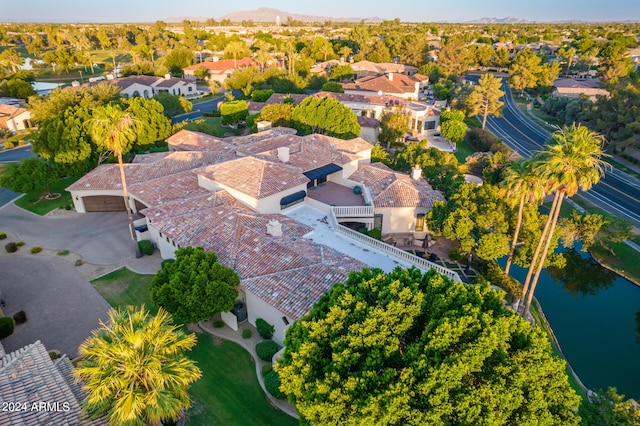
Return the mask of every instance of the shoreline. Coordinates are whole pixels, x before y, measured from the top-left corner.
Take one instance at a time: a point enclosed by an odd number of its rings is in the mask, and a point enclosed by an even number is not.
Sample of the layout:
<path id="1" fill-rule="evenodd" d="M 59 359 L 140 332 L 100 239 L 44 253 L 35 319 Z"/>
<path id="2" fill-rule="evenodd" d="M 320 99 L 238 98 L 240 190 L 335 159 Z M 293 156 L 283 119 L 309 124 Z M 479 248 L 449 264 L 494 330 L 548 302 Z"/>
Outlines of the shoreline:
<path id="1" fill-rule="evenodd" d="M 625 279 L 637 286 L 640 287 L 640 282 L 633 278 L 626 275 L 622 272 L 617 270 L 603 262 L 599 259 L 592 253 L 591 249 L 587 250 L 587 251 L 593 260 L 599 265 L 604 268 L 611 272 L 615 273 L 616 275 Z"/>

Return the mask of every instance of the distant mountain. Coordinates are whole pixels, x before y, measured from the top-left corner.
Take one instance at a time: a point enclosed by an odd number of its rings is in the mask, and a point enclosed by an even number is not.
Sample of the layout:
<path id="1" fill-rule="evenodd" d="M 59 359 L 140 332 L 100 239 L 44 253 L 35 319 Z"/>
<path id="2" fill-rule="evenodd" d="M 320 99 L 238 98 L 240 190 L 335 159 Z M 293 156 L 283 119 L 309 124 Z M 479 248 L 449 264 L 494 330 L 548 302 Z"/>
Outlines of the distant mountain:
<path id="1" fill-rule="evenodd" d="M 485 17 L 478 19 L 467 21 L 467 23 L 471 23 L 494 24 L 505 24 L 528 23 L 533 22 L 528 20 L 509 16 L 504 18 L 489 17 Z"/>
<path id="2" fill-rule="evenodd" d="M 295 20 L 305 22 L 326 22 L 324 21 L 357 22 L 363 20 L 366 22 L 381 22 L 382 18 L 364 18 L 360 17 L 348 18 L 340 18 L 291 13 L 271 8 L 262 7 L 254 10 L 234 12 L 223 16 L 219 19 L 228 19 L 234 22 L 248 21 L 261 22 L 275 22 L 278 16 L 281 22 L 286 22 L 289 17 Z"/>

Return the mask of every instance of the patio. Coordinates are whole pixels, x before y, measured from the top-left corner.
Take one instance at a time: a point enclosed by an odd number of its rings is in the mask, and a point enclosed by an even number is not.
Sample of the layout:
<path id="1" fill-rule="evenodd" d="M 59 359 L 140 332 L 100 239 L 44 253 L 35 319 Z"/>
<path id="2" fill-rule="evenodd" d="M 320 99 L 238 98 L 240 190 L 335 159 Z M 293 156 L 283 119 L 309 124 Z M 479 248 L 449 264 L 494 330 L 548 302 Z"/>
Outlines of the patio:
<path id="1" fill-rule="evenodd" d="M 354 194 L 353 189 L 331 182 L 326 182 L 314 187 L 308 188 L 307 196 L 315 200 L 328 205 L 339 206 L 365 206 L 364 199 L 362 194 Z"/>

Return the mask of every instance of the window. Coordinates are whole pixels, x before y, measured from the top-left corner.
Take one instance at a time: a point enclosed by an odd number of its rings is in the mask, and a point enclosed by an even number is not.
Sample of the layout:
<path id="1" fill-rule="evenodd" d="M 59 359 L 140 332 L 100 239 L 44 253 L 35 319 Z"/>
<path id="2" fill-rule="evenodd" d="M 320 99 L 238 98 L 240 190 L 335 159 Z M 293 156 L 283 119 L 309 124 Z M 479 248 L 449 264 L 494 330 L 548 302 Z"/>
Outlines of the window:
<path id="1" fill-rule="evenodd" d="M 427 130 L 431 130 L 435 129 L 436 125 L 436 122 L 432 120 L 428 121 L 425 121 L 424 124 L 424 129 Z"/>
<path id="2" fill-rule="evenodd" d="M 417 214 L 415 227 L 415 231 L 418 232 L 423 232 L 425 227 L 425 214 L 423 213 L 421 214 Z"/>
<path id="3" fill-rule="evenodd" d="M 188 86 L 187 90 L 189 91 L 187 92 L 192 92 L 193 88 L 190 86 Z"/>
<path id="4" fill-rule="evenodd" d="M 374 229 L 376 229 L 382 231 L 383 217 L 383 215 L 379 214 L 375 214 L 374 217 Z"/>

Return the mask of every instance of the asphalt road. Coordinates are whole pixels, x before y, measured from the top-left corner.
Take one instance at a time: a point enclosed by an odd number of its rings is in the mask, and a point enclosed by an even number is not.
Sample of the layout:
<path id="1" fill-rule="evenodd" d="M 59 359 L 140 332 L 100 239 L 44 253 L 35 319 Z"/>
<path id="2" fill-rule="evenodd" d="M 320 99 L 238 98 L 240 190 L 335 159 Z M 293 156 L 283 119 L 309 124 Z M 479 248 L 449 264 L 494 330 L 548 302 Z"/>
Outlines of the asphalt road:
<path id="1" fill-rule="evenodd" d="M 203 113 L 209 113 L 213 111 L 213 110 L 217 110 L 217 106 L 220 101 L 224 99 L 224 97 L 220 96 L 207 101 L 196 104 L 193 106 L 193 110 L 191 112 L 183 114 L 176 116 L 172 119 L 172 123 L 175 124 L 190 120 L 198 119 L 203 117 Z"/>
<path id="2" fill-rule="evenodd" d="M 502 88 L 506 94 L 503 98 L 505 105 L 502 118 L 488 117 L 487 122 L 487 129 L 503 140 L 506 145 L 527 159 L 536 152 L 542 149 L 544 145 L 551 137 L 550 133 L 526 116 L 516 105 L 510 90 L 505 81 Z M 606 172 L 600 182 L 587 192 L 580 192 L 581 196 L 596 205 L 617 216 L 623 217 L 633 222 L 636 227 L 640 227 L 640 180 L 621 171 L 614 169 Z M 476 81 L 480 76 L 469 76 L 469 80 Z"/>

